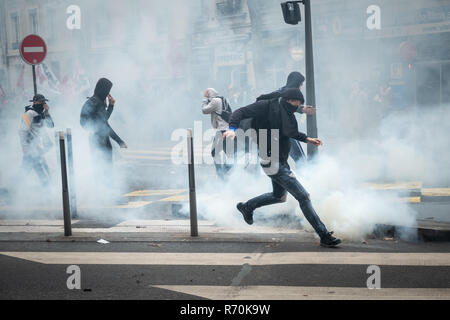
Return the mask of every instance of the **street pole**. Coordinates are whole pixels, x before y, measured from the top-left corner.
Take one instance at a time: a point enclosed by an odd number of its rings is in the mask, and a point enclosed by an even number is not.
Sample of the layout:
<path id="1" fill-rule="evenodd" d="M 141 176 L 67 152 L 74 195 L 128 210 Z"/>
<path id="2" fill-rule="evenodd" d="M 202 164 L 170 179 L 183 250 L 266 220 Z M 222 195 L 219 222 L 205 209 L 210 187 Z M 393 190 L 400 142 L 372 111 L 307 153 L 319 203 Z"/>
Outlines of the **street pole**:
<path id="1" fill-rule="evenodd" d="M 33 81 L 34 91 L 34 95 L 37 95 L 37 89 L 36 78 L 36 74 L 35 65 L 32 65 Z"/>
<path id="2" fill-rule="evenodd" d="M 305 0 L 303 1 L 305 8 L 305 53 L 306 75 L 306 104 L 316 107 L 315 94 L 313 50 L 312 31 L 311 7 L 310 0 Z M 317 125 L 317 121 L 315 113 L 314 115 L 307 115 L 307 135 L 312 138 L 318 138 Z M 317 147 L 309 143 L 307 146 L 307 151 L 308 159 L 310 159 L 317 155 L 318 150 Z"/>
<path id="3" fill-rule="evenodd" d="M 60 157 L 61 165 L 62 187 L 63 212 L 64 224 L 64 232 L 65 236 L 72 236 L 71 224 L 70 201 L 68 183 L 67 169 L 66 162 L 65 141 L 64 132 L 60 130 L 59 135 Z"/>
<path id="4" fill-rule="evenodd" d="M 188 161 L 189 186 L 190 215 L 191 236 L 197 238 L 198 234 L 197 207 L 196 200 L 195 177 L 194 166 L 194 155 L 193 140 L 192 129 L 188 129 L 187 132 Z"/>
<path id="5" fill-rule="evenodd" d="M 73 154 L 71 129 L 69 127 L 66 131 L 67 143 L 67 156 L 68 164 L 69 184 L 70 202 L 71 212 L 72 218 L 76 218 L 78 217 L 77 213 L 76 196 L 74 168 Z"/>

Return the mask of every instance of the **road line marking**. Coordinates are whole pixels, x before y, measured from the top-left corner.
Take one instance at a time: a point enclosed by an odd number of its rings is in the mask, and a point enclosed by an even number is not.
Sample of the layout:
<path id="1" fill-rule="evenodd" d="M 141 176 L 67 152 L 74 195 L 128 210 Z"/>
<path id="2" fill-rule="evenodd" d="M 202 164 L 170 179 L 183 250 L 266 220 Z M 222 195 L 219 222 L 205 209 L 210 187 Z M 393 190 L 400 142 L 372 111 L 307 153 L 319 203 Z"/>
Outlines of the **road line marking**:
<path id="1" fill-rule="evenodd" d="M 398 199 L 403 202 L 414 203 L 420 203 L 421 201 L 421 197 L 403 197 Z"/>
<path id="2" fill-rule="evenodd" d="M 45 264 L 98 264 L 139 265 L 243 265 L 247 263 L 254 266 L 295 264 L 296 265 L 310 264 L 339 265 L 362 265 L 417 266 L 450 266 L 450 253 L 373 253 L 341 252 L 337 253 L 329 252 L 285 252 L 257 254 L 253 253 L 151 253 L 145 252 L 141 253 L 111 252 L 0 252 L 3 255 Z"/>
<path id="3" fill-rule="evenodd" d="M 422 195 L 425 196 L 431 197 L 436 196 L 442 197 L 443 196 L 450 196 L 450 188 L 423 188 L 422 191 Z"/>
<path id="4" fill-rule="evenodd" d="M 159 201 L 164 202 L 184 202 L 189 201 L 189 195 L 185 194 L 185 195 L 172 196 L 170 197 L 159 200 Z"/>
<path id="5" fill-rule="evenodd" d="M 148 205 L 152 203 L 152 201 L 131 201 L 127 203 L 129 204 L 115 206 L 115 208 L 140 208 Z"/>
<path id="6" fill-rule="evenodd" d="M 153 156 L 148 156 L 130 155 L 122 154 L 121 156 L 125 159 L 138 159 L 155 160 L 159 160 L 164 161 L 171 160 L 171 157 Z"/>
<path id="7" fill-rule="evenodd" d="M 363 299 L 386 300 L 422 300 L 433 299 L 450 300 L 450 288 L 389 288 L 373 289 L 349 287 L 314 287 L 292 286 L 201 286 L 175 285 L 155 285 L 149 287 L 159 288 L 215 300 L 316 300 L 359 300 Z"/>
<path id="8" fill-rule="evenodd" d="M 129 197 L 142 197 L 147 196 L 166 195 L 175 195 L 188 191 L 185 189 L 168 189 L 166 190 L 138 190 L 124 195 L 124 196 Z"/>
<path id="9" fill-rule="evenodd" d="M 372 188 L 376 189 L 389 190 L 404 190 L 417 189 L 421 189 L 422 187 L 422 182 L 418 181 L 414 182 L 403 182 L 399 183 L 381 184 L 367 184 Z"/>

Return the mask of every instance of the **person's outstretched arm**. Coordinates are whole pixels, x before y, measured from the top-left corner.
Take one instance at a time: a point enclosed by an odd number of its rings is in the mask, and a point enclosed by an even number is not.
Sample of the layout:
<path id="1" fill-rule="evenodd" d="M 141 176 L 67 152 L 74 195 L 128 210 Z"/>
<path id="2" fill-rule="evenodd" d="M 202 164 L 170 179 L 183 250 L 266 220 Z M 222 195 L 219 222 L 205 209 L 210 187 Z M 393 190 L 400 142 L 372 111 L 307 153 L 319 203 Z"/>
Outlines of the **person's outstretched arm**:
<path id="1" fill-rule="evenodd" d="M 233 140 L 235 136 L 235 132 L 239 126 L 240 122 L 245 119 L 252 118 L 256 118 L 266 116 L 269 110 L 269 104 L 267 100 L 262 100 L 249 105 L 238 109 L 234 111 L 231 117 L 229 125 L 229 129 L 223 134 L 223 138 L 231 137 Z"/>
<path id="2" fill-rule="evenodd" d="M 111 127 L 107 122 L 106 125 L 107 126 L 109 131 L 109 135 L 112 139 L 118 143 L 121 148 L 127 148 L 127 146 L 126 144 L 117 134 Z"/>

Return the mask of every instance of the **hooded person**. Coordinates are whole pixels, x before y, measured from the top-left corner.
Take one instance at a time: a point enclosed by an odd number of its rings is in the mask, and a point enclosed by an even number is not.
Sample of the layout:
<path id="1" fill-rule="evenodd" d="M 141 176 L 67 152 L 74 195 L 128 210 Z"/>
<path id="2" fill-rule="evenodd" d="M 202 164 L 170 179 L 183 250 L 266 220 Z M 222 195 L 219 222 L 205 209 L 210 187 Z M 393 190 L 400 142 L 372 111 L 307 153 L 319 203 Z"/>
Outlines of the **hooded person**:
<path id="1" fill-rule="evenodd" d="M 118 143 L 121 148 L 127 148 L 127 146 L 123 140 L 118 136 L 108 123 L 108 121 L 114 109 L 115 101 L 110 94 L 111 89 L 113 85 L 111 81 L 105 78 L 102 78 L 98 80 L 95 88 L 94 95 L 87 100 L 83 106 L 80 115 L 80 125 L 89 132 L 89 140 L 91 152 L 94 157 L 94 161 L 102 161 L 101 165 L 104 165 L 105 170 L 104 174 L 108 175 L 112 165 L 112 147 L 110 139 L 111 138 Z M 106 104 L 107 97 L 109 101 L 109 105 Z"/>
<path id="2" fill-rule="evenodd" d="M 257 99 L 257 101 L 268 100 L 281 97 L 283 91 L 292 88 L 296 88 L 300 89 L 304 82 L 306 78 L 299 72 L 295 71 L 288 74 L 287 81 L 285 86 L 271 93 L 267 94 L 260 95 Z M 291 148 L 290 155 L 296 163 L 301 160 L 306 161 L 306 156 L 300 143 L 300 142 L 294 139 L 291 139 Z M 297 108 L 295 112 L 309 114 L 313 114 L 314 108 L 302 106 L 305 102 L 303 98 L 301 101 L 301 106 Z"/>
<path id="3" fill-rule="evenodd" d="M 253 210 L 263 206 L 285 202 L 288 192 L 297 200 L 304 215 L 321 239 L 321 245 L 327 247 L 336 247 L 341 241 L 332 236 L 332 232 L 328 232 L 326 228 L 313 208 L 309 195 L 291 171 L 287 162 L 291 146 L 290 139 L 293 139 L 318 146 L 323 143 L 318 139 L 309 137 L 305 134 L 298 131 L 297 121 L 294 115 L 304 97 L 298 88 L 288 88 L 281 93 L 280 97 L 268 100 L 261 100 L 237 110 L 232 114 L 229 130 L 224 134 L 224 138 L 235 138 L 237 128 L 242 120 L 252 118 L 252 128 L 257 131 L 257 142 L 263 170 L 272 181 L 273 191 L 251 199 L 244 203 L 238 203 L 237 208 L 241 213 L 248 224 L 253 224 Z"/>
<path id="4" fill-rule="evenodd" d="M 222 134 L 228 129 L 229 125 L 224 114 L 229 111 L 225 107 L 229 104 L 224 97 L 220 96 L 218 92 L 213 88 L 208 88 L 204 93 L 202 105 L 202 114 L 211 114 L 211 124 L 216 133 L 212 146 L 211 155 L 213 157 L 217 175 L 222 179 L 225 179 L 225 175 L 232 169 L 232 165 L 226 163 L 226 157 L 222 157 L 221 152 L 223 150 L 227 156 L 227 150 L 226 141 L 222 141 Z M 234 150 L 233 157 L 237 147 L 235 142 L 233 145 Z M 231 114 L 230 110 L 229 114 Z"/>

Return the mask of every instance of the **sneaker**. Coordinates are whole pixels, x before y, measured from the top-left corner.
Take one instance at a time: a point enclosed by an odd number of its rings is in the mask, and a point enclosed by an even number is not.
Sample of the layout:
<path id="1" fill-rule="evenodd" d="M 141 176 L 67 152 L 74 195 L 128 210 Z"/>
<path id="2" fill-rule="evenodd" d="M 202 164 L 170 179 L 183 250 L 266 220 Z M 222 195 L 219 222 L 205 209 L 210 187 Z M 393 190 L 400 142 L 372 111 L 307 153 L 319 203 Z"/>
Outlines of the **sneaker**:
<path id="1" fill-rule="evenodd" d="M 341 240 L 336 238 L 332 236 L 333 232 L 327 232 L 322 238 L 321 236 L 320 245 L 324 247 L 333 248 L 340 244 L 341 242 Z"/>
<path id="2" fill-rule="evenodd" d="M 241 202 L 237 204 L 237 208 L 242 214 L 244 219 L 247 224 L 252 225 L 253 223 L 253 211 L 249 212 L 245 204 Z"/>

